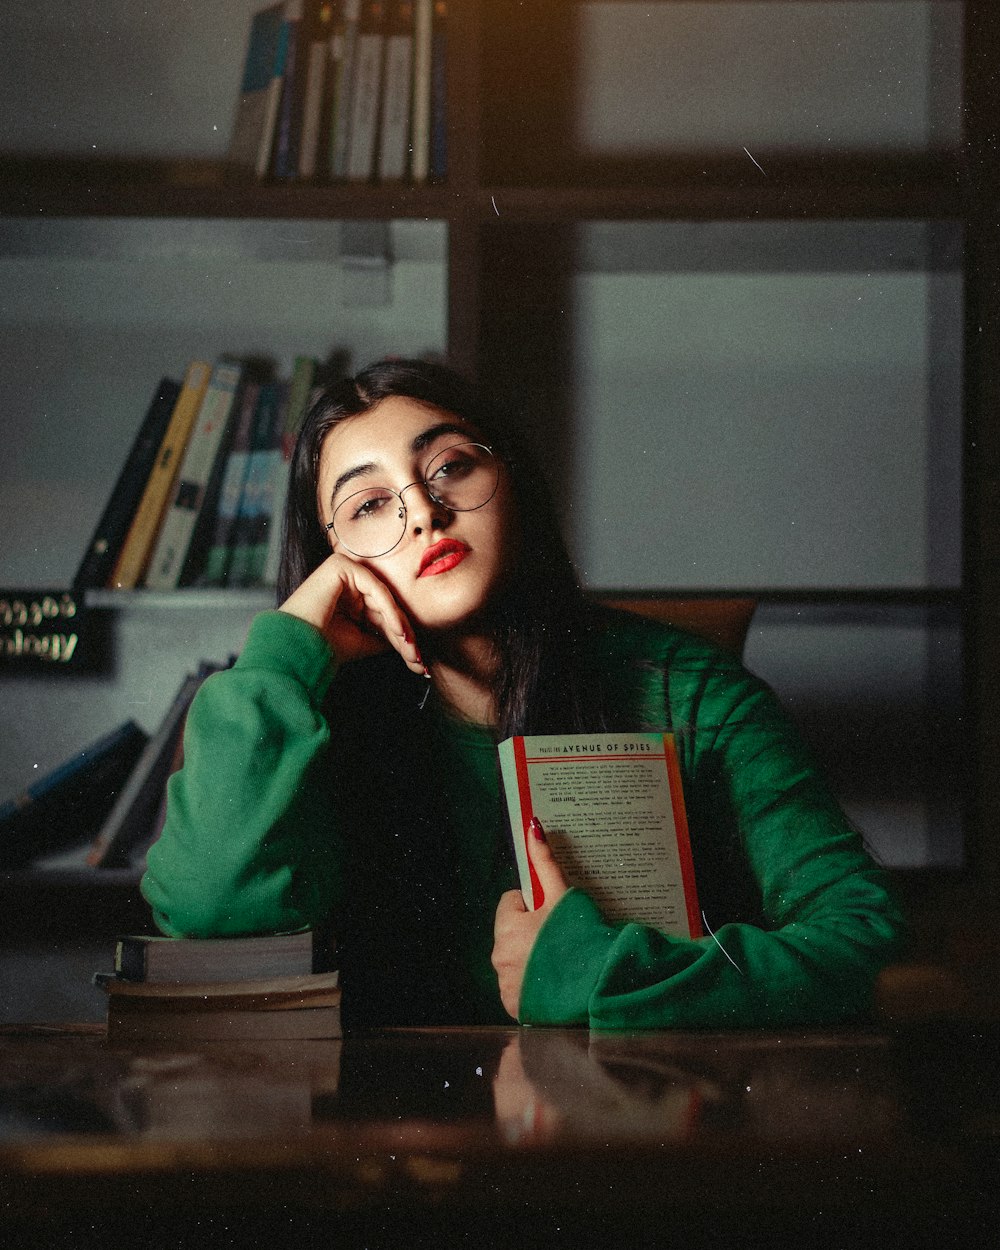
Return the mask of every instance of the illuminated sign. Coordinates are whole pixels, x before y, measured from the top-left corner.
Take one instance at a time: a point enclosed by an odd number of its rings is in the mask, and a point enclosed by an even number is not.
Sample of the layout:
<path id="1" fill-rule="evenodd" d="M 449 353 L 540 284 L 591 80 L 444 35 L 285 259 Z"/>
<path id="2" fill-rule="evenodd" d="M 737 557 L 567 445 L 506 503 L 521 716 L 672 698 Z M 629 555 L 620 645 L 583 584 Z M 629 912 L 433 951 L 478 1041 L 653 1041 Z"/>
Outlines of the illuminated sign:
<path id="1" fill-rule="evenodd" d="M 2 590 L 0 594 L 0 661 L 4 666 L 41 665 L 54 670 L 69 667 L 79 667 L 86 647 L 81 645 L 88 616 L 79 597 L 70 591 Z"/>

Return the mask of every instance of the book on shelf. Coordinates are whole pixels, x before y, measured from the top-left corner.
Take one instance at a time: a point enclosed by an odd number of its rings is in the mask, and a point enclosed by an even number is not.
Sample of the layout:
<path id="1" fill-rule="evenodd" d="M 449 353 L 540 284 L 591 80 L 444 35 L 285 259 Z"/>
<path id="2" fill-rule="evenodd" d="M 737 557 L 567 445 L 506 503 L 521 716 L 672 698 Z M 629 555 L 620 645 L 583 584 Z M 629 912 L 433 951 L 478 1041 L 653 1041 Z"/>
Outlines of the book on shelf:
<path id="1" fill-rule="evenodd" d="M 276 511 L 275 496 L 276 477 L 283 459 L 281 433 L 286 413 L 288 387 L 282 385 L 279 401 L 276 405 L 276 419 L 272 427 L 272 433 L 262 457 L 260 473 L 260 492 L 251 529 L 248 557 L 247 583 L 256 586 L 263 584 L 270 537 L 273 530 L 281 530 L 282 514 Z"/>
<path id="2" fill-rule="evenodd" d="M 94 978 L 107 995 L 108 1038 L 114 1041 L 150 1040 L 199 1041 L 235 1039 L 340 1038 L 341 1029 L 339 973 L 333 972 L 254 979 L 166 983 L 135 982 L 112 976 Z"/>
<path id="3" fill-rule="evenodd" d="M 105 868 L 126 866 L 137 847 L 144 851 L 154 836 L 154 824 L 167 781 L 173 769 L 178 739 L 182 735 L 188 709 L 200 685 L 211 672 L 218 671 L 221 665 L 202 662 L 197 671 L 186 676 L 177 691 L 165 716 L 149 739 L 110 811 L 93 838 L 86 859 L 88 866 Z"/>
<path id="4" fill-rule="evenodd" d="M 140 877 L 146 871 L 148 851 L 162 834 L 166 821 L 168 809 L 168 794 L 170 778 L 182 768 L 184 760 L 184 728 L 186 724 L 186 712 L 178 728 L 174 741 L 172 755 L 167 771 L 166 779 L 160 790 L 155 815 L 140 843 L 134 846 L 128 854 L 128 865 L 131 871 Z M 230 663 L 236 661 L 234 656 Z"/>
<path id="5" fill-rule="evenodd" d="M 447 27 L 448 7 L 447 0 L 434 0 L 431 65 L 431 98 L 429 176 L 432 181 L 444 181 L 447 176 L 448 161 L 447 82 L 448 40 Z"/>
<path id="6" fill-rule="evenodd" d="M 287 401 L 287 388 L 284 383 L 271 381 L 264 384 L 259 393 L 247 473 L 234 529 L 226 584 L 230 586 L 247 586 L 259 584 L 262 576 L 271 507 L 270 481 L 277 461 L 280 457 L 280 437 Z"/>
<path id="7" fill-rule="evenodd" d="M 286 41 L 283 79 L 272 150 L 271 175 L 277 178 L 291 178 L 296 176 L 298 144 L 300 135 L 306 71 L 306 0 L 286 0 L 284 16 Z"/>
<path id="8" fill-rule="evenodd" d="M 92 587 L 103 587 L 111 574 L 122 549 L 182 388 L 177 381 L 163 376 L 158 385 L 95 529 L 72 583 L 73 589 L 79 591 Z"/>
<path id="9" fill-rule="evenodd" d="M 285 5 L 283 1 L 258 10 L 252 17 L 240 89 L 227 157 L 231 164 L 254 171 L 260 179 L 267 176 L 281 96 L 288 31 L 284 15 Z"/>
<path id="10" fill-rule="evenodd" d="M 535 910 L 544 899 L 528 855 L 529 822 L 534 815 L 541 822 L 547 841 L 569 884 L 588 891 L 609 922 L 641 921 L 674 936 L 695 937 L 703 935 L 678 762 L 673 734 L 607 734 L 517 736 L 498 745 L 501 775 L 522 891 L 529 910 Z"/>
<path id="11" fill-rule="evenodd" d="M 159 837 L 163 831 L 167 817 L 170 779 L 184 766 L 184 744 L 186 720 L 186 713 L 175 739 L 173 755 L 168 772 L 167 780 L 162 789 L 156 816 L 145 842 L 139 853 L 134 853 L 131 857 L 132 864 L 144 873 L 146 865 L 146 855 L 148 850 Z M 236 653 L 231 653 L 226 664 L 218 667 L 232 667 L 237 657 Z"/>
<path id="12" fill-rule="evenodd" d="M 413 35 L 413 76 L 412 81 L 410 179 L 420 185 L 428 180 L 430 164 L 433 9 L 435 0 L 414 0 Z"/>
<path id="13" fill-rule="evenodd" d="M 276 585 L 283 541 L 283 523 L 288 489 L 292 455 L 297 435 L 314 394 L 314 386 L 319 372 L 317 362 L 313 357 L 302 355 L 295 358 L 279 440 L 280 454 L 273 459 L 270 489 L 272 516 L 264 558 L 261 579 L 264 585 L 271 586 Z"/>
<path id="14" fill-rule="evenodd" d="M 214 515 L 213 501 L 224 469 L 227 435 L 231 431 L 244 369 L 241 362 L 223 358 L 215 364 L 194 425 L 146 574 L 145 583 L 149 589 L 168 590 L 189 582 L 198 571 L 198 560 L 204 556 L 205 529 Z"/>
<path id="15" fill-rule="evenodd" d="M 136 764 L 148 739 L 144 730 L 130 718 L 99 738 L 30 785 L 21 793 L 0 805 L 0 862 L 5 870 L 17 869 L 92 837 L 112 807 Z"/>
<path id="16" fill-rule="evenodd" d="M 385 49 L 384 86 L 377 170 L 380 181 L 402 181 L 409 171 L 409 155 L 413 69 L 414 17 L 413 0 L 388 0 L 389 13 Z"/>
<path id="17" fill-rule="evenodd" d="M 361 0 L 338 0 L 338 12 L 335 18 L 334 45 L 335 75 L 330 104 L 331 110 L 328 167 L 332 179 L 345 179 L 347 174 L 350 139 L 352 101 L 361 5 Z"/>
<path id="18" fill-rule="evenodd" d="M 181 390 L 119 555 L 107 584 L 112 589 L 130 589 L 140 584 L 145 574 L 158 533 L 176 481 L 181 462 L 211 376 L 211 367 L 206 361 L 194 360 L 187 368 Z"/>
<path id="19" fill-rule="evenodd" d="M 329 146 L 327 130 L 330 120 L 329 103 L 334 50 L 333 30 L 336 5 L 332 0 L 320 0 L 308 44 L 305 88 L 300 141 L 298 148 L 298 176 L 307 181 L 326 174 L 326 156 Z"/>
<path id="20" fill-rule="evenodd" d="M 255 419 L 262 383 L 250 381 L 244 386 L 240 399 L 237 418 L 226 461 L 218 498 L 212 534 L 198 582 L 204 586 L 222 586 L 226 580 L 240 507 L 250 465 Z"/>
<path id="21" fill-rule="evenodd" d="M 156 935 L 122 935 L 116 941 L 114 971 L 116 977 L 127 981 L 154 984 L 185 982 L 219 982 L 305 976 L 331 970 L 332 944 L 314 930 L 269 935 L 225 938 L 174 938 Z"/>
<path id="22" fill-rule="evenodd" d="M 386 32 L 385 27 L 386 11 L 385 0 L 362 0 L 352 78 L 350 132 L 346 176 L 352 181 L 370 181 L 375 174 L 382 93 Z"/>

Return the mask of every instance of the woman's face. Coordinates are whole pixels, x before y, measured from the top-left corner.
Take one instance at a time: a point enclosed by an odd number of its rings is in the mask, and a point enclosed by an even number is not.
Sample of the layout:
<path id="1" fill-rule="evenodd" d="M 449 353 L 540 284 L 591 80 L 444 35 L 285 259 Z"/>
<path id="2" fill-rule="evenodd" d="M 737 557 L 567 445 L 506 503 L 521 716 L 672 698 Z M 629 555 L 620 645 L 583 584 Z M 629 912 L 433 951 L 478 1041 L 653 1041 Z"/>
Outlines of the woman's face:
<path id="1" fill-rule="evenodd" d="M 371 487 L 387 487 L 402 495 L 405 506 L 405 528 L 398 544 L 388 553 L 375 557 L 355 555 L 332 530 L 328 531 L 333 551 L 372 570 L 387 584 L 416 627 L 425 630 L 449 630 L 470 622 L 488 605 L 501 586 L 514 560 L 516 541 L 512 492 L 508 471 L 501 465 L 498 485 L 490 501 L 473 511 L 451 511 L 431 498 L 421 480 L 430 463 L 443 450 L 465 442 L 484 442 L 479 430 L 453 414 L 409 398 L 395 396 L 381 401 L 367 413 L 345 419 L 328 432 L 321 448 L 317 486 L 320 520 L 327 525 L 343 500 Z M 398 514 L 398 501 L 393 502 L 393 515 Z"/>

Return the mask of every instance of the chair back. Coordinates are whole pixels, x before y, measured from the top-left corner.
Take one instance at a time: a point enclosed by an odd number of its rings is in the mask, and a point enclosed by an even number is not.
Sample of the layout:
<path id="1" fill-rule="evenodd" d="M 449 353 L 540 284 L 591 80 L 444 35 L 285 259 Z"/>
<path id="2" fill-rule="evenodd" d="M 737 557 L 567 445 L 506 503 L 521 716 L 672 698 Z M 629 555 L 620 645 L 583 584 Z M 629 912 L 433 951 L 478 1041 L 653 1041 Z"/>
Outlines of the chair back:
<path id="1" fill-rule="evenodd" d="M 749 627 L 757 605 L 755 599 L 748 597 L 721 597 L 717 598 L 662 596 L 638 593 L 626 594 L 612 592 L 594 594 L 592 598 L 608 607 L 630 611 L 682 629 L 707 639 L 737 655 L 742 656 Z"/>

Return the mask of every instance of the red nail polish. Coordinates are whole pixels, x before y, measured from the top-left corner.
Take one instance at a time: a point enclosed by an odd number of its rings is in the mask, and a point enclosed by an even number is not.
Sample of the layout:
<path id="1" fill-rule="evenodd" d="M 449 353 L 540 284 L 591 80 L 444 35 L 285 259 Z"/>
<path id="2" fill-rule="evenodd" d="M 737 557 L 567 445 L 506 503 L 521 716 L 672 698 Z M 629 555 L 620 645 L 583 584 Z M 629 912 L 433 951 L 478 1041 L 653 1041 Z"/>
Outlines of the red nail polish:
<path id="1" fill-rule="evenodd" d="M 543 828 L 539 819 L 533 816 L 529 824 L 529 830 L 533 837 L 540 842 L 544 843 L 546 839 Z"/>

